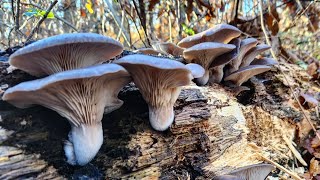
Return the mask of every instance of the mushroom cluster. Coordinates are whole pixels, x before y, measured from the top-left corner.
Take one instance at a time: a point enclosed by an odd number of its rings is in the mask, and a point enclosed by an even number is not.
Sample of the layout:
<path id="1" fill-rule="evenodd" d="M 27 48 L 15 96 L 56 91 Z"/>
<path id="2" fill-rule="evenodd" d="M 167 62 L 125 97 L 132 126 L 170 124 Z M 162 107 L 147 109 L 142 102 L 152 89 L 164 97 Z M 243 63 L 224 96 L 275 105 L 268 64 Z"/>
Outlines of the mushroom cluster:
<path id="1" fill-rule="evenodd" d="M 108 64 L 102 64 L 123 52 L 123 45 L 112 38 L 92 33 L 65 34 L 51 37 L 38 41 L 20 49 L 11 55 L 9 59 L 10 64 L 32 75 L 44 78 L 21 83 L 8 89 L 3 96 L 3 100 L 7 101 L 17 107 L 24 108 L 34 105 L 42 105 L 57 112 L 70 122 L 71 128 L 68 139 L 65 143 L 64 148 L 68 163 L 74 165 L 84 165 L 91 161 L 98 152 L 103 142 L 102 120 L 103 116 L 121 107 L 124 102 L 117 97 L 120 90 L 131 81 L 135 83 L 148 105 L 149 111 L 149 120 L 151 125 L 155 130 L 162 131 L 168 129 L 174 120 L 174 113 L 173 106 L 179 95 L 182 86 L 188 85 L 194 78 L 197 85 L 204 85 L 208 83 L 218 83 L 222 81 L 230 81 L 239 86 L 254 75 L 270 70 L 270 66 L 278 63 L 270 58 L 256 57 L 271 47 L 263 44 L 258 45 L 258 40 L 251 38 L 242 40 L 238 38 L 242 31 L 230 25 L 222 24 L 198 34 L 184 38 L 176 45 L 172 43 L 160 43 L 154 44 L 153 49 L 143 49 L 139 51 L 149 54 L 163 54 L 183 57 L 185 63 L 166 58 L 139 54 L 127 55 Z"/>
<path id="2" fill-rule="evenodd" d="M 262 57 L 260 54 L 270 48 L 270 46 L 263 44 L 258 44 L 258 39 L 252 38 L 240 39 L 241 31 L 233 26 L 225 24 L 221 24 L 202 32 L 185 38 L 176 45 L 172 43 L 158 43 L 153 45 L 153 49 L 148 47 L 148 51 L 142 50 L 137 51 L 146 54 L 163 54 L 175 56 L 182 56 L 185 64 L 194 63 L 201 65 L 205 70 L 204 76 L 194 79 L 197 85 L 203 85 L 215 83 L 219 83 L 222 81 L 231 81 L 235 86 L 239 86 L 253 76 L 262 73 L 271 69 L 271 66 L 277 64 L 277 61 L 271 58 Z"/>
<path id="3" fill-rule="evenodd" d="M 41 105 L 53 110 L 68 120 L 71 126 L 67 141 L 65 141 L 64 148 L 68 163 L 74 165 L 84 165 L 91 161 L 98 152 L 103 142 L 102 120 L 103 116 L 121 107 L 124 102 L 117 97 L 120 90 L 127 84 L 133 80 L 141 92 L 149 107 L 149 117 L 151 126 L 155 129 L 161 131 L 165 130 L 172 124 L 174 117 L 173 104 L 177 99 L 182 86 L 187 85 L 195 78 L 203 77 L 204 70 L 200 65 L 194 64 L 186 65 L 180 62 L 164 58 L 160 58 L 143 55 L 129 55 L 108 64 L 101 64 L 123 52 L 123 46 L 119 42 L 109 37 L 91 33 L 77 33 L 75 34 L 66 34 L 54 36 L 38 41 L 20 49 L 11 55 L 9 59 L 10 64 L 32 75 L 43 78 L 21 83 L 6 90 L 2 99 L 20 108 L 25 108 L 35 105 Z"/>

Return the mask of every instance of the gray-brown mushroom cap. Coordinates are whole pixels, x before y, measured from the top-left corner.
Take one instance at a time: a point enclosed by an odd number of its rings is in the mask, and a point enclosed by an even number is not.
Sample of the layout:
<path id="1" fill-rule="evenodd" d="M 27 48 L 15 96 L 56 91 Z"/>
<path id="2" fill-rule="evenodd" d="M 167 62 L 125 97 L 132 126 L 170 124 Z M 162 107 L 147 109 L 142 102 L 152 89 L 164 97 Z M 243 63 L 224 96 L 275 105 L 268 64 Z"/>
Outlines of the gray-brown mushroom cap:
<path id="1" fill-rule="evenodd" d="M 204 42 L 211 42 L 228 43 L 233 39 L 239 36 L 240 36 L 241 32 L 238 28 L 235 27 L 227 24 L 221 24 L 214 26 L 214 27 L 204 31 L 195 35 L 184 38 L 177 45 L 183 48 L 189 48 L 197 44 Z"/>
<path id="2" fill-rule="evenodd" d="M 271 69 L 271 67 L 270 66 L 260 65 L 251 65 L 241 68 L 235 72 L 224 78 L 224 81 L 232 81 L 235 85 L 239 86 L 250 78 L 256 75 L 267 71 Z"/>
<path id="3" fill-rule="evenodd" d="M 137 55 L 129 55 L 115 61 L 114 62 L 126 68 L 126 69 L 131 75 L 135 84 L 139 89 L 144 99 L 147 103 L 149 108 L 149 118 L 151 126 L 158 131 L 164 131 L 171 125 L 174 119 L 174 115 L 173 106 L 181 90 L 181 86 L 188 85 L 194 77 L 192 76 L 203 76 L 204 70 L 198 65 L 187 66 L 179 62 L 173 60 L 144 55 Z M 202 72 L 194 72 L 199 70 Z"/>
<path id="4" fill-rule="evenodd" d="M 249 64 L 252 65 L 266 65 L 270 66 L 273 65 L 277 65 L 278 63 L 275 59 L 271 58 L 263 57 L 261 58 L 256 58 Z"/>
<path id="5" fill-rule="evenodd" d="M 143 53 L 141 54 L 150 55 L 157 55 L 161 54 L 161 52 L 152 48 L 141 48 L 136 50 L 133 52 Z"/>
<path id="6" fill-rule="evenodd" d="M 229 52 L 223 54 L 217 57 L 211 64 L 209 70 L 210 74 L 209 75 L 209 83 L 219 83 L 222 81 L 224 74 L 223 69 L 225 66 L 225 65 L 234 60 L 238 57 L 240 46 L 240 42 L 242 41 L 238 38 L 231 40 L 230 44 L 232 44 L 236 46 L 236 48 Z"/>
<path id="7" fill-rule="evenodd" d="M 230 68 L 226 69 L 226 70 L 225 74 L 228 75 L 238 70 L 241 64 L 244 57 L 247 53 L 249 51 L 256 46 L 258 42 L 257 39 L 253 38 L 248 38 L 241 41 L 240 46 L 238 57 L 230 62 L 228 66 Z"/>
<path id="8" fill-rule="evenodd" d="M 102 145 L 103 139 L 101 120 L 106 107 L 114 111 L 113 106 L 119 107 L 119 101 L 122 101 L 117 98 L 118 93 L 123 86 L 131 81 L 129 73 L 121 66 L 114 64 L 102 64 L 104 65 L 93 66 L 86 68 L 66 71 L 57 73 L 42 79 L 35 80 L 21 83 L 7 90 L 3 96 L 3 100 L 7 101 L 17 107 L 21 108 L 25 108 L 31 105 L 36 104 L 44 106 L 57 112 L 62 116 L 68 119 L 71 125 L 71 131 L 69 135 L 69 140 L 65 144 L 65 152 L 68 159 L 68 163 L 83 165 L 92 160 Z"/>
<path id="9" fill-rule="evenodd" d="M 265 51 L 271 48 L 269 45 L 263 44 L 261 44 L 251 49 L 247 52 L 242 60 L 240 67 L 240 68 L 243 67 L 250 65 L 250 64 L 254 59 L 256 56 Z"/>
<path id="10" fill-rule="evenodd" d="M 151 46 L 156 50 L 159 51 L 164 54 L 171 55 L 176 57 L 178 56 L 182 56 L 184 50 L 185 49 L 178 46 L 173 43 L 169 42 L 159 42 L 161 43 L 157 43 Z"/>
<path id="11" fill-rule="evenodd" d="M 34 76 L 41 76 L 53 74 L 57 72 L 85 67 L 101 63 L 118 55 L 123 51 L 123 47 L 121 43 L 109 37 L 92 33 L 75 33 L 71 34 L 65 34 L 54 36 L 40 40 L 20 49 L 11 55 L 9 59 L 10 64 Z"/>
<path id="12" fill-rule="evenodd" d="M 209 69 L 211 65 L 212 64 L 213 64 L 216 58 L 217 57 L 223 54 L 231 51 L 236 48 L 236 46 L 232 44 L 227 44 L 212 42 L 205 42 L 196 45 L 184 50 L 183 55 L 184 58 L 187 63 L 195 63 L 200 65 L 205 69 L 205 73 L 204 76 L 195 80 L 198 85 L 204 85 L 208 82 L 209 76 Z"/>
<path id="13" fill-rule="evenodd" d="M 214 177 L 213 180 L 264 180 L 268 175 L 274 168 L 275 167 L 269 164 L 254 164 L 256 165 L 251 165 L 240 168 L 237 169 L 231 172 L 227 175 L 223 175 Z"/>

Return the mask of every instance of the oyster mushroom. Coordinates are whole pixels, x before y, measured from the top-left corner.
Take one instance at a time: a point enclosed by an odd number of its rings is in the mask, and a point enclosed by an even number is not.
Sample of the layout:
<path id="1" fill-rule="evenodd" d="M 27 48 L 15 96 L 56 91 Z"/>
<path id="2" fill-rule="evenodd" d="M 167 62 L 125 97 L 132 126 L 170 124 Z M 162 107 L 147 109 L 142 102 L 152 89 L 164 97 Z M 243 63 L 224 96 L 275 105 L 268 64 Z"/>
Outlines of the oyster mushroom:
<path id="1" fill-rule="evenodd" d="M 275 59 L 271 58 L 263 57 L 261 58 L 256 58 L 249 64 L 252 65 L 269 65 L 267 66 L 273 65 L 277 65 L 278 63 Z"/>
<path id="2" fill-rule="evenodd" d="M 133 52 L 136 52 L 141 53 L 147 55 L 157 55 L 161 54 L 161 52 L 156 50 L 152 48 L 140 48 L 142 49 L 138 49 Z"/>
<path id="3" fill-rule="evenodd" d="M 247 54 L 247 52 L 256 46 L 258 42 L 257 39 L 253 38 L 248 38 L 241 41 L 240 46 L 239 53 L 237 58 L 229 62 L 231 63 L 228 64 L 228 68 L 226 68 L 225 75 L 228 75 L 238 70 L 242 62 L 243 57 Z"/>
<path id="4" fill-rule="evenodd" d="M 197 34 L 182 39 L 177 45 L 183 48 L 189 48 L 197 44 L 199 44 L 203 42 L 211 42 L 224 43 L 228 43 L 233 39 L 239 36 L 240 36 L 241 32 L 239 29 L 231 25 L 225 24 L 221 24 L 214 26 L 214 27 Z"/>
<path id="5" fill-rule="evenodd" d="M 256 75 L 267 71 L 271 69 L 271 67 L 270 66 L 260 65 L 251 65 L 241 68 L 235 72 L 231 74 L 224 78 L 224 81 L 231 81 L 237 86 L 241 86 L 242 82 L 243 83 L 252 77 Z"/>
<path id="6" fill-rule="evenodd" d="M 205 73 L 204 76 L 199 78 L 195 79 L 195 82 L 199 85 L 204 85 L 208 82 L 209 76 L 209 69 L 211 65 L 212 64 L 213 64 L 216 58 L 217 57 L 223 54 L 231 51 L 236 48 L 236 46 L 231 44 L 227 44 L 212 42 L 205 42 L 196 45 L 184 50 L 183 55 L 184 58 L 187 63 L 195 63 L 200 65 L 205 69 Z"/>
<path id="7" fill-rule="evenodd" d="M 161 43 L 157 43 L 153 45 L 153 48 L 156 50 L 161 52 L 161 53 L 169 55 L 169 54 L 176 57 L 178 56 L 182 56 L 184 48 L 182 48 L 178 46 L 173 43 L 169 42 L 159 42 Z"/>
<path id="8" fill-rule="evenodd" d="M 269 164 L 254 164 L 256 165 L 251 165 L 240 168 L 237 169 L 231 172 L 227 175 L 223 175 L 214 177 L 213 180 L 264 180 L 268 175 L 274 168 L 274 166 Z"/>
<path id="9" fill-rule="evenodd" d="M 44 106 L 55 111 L 65 118 L 70 122 L 71 128 L 69 135 L 69 139 L 65 144 L 64 148 L 67 158 L 67 162 L 73 165 L 84 165 L 93 159 L 101 147 L 103 140 L 103 134 L 101 120 L 106 106 L 109 112 L 118 108 L 122 101 L 117 98 L 118 93 L 122 87 L 128 83 L 131 79 L 129 73 L 121 66 L 114 64 L 104 64 L 80 69 L 65 71 L 54 74 L 45 78 L 21 83 L 7 90 L 3 96 L 3 100 L 7 101 L 17 107 L 22 108 L 26 108 L 36 104 Z"/>
<path id="10" fill-rule="evenodd" d="M 109 37 L 92 33 L 74 33 L 72 34 L 65 34 L 54 36 L 37 41 L 18 50 L 10 56 L 9 61 L 10 65 L 14 66 L 34 76 L 41 76 L 48 75 L 63 71 L 85 67 L 101 63 L 118 55 L 123 51 L 123 47 L 121 43 Z"/>
<path id="11" fill-rule="evenodd" d="M 224 74 L 223 69 L 227 63 L 228 64 L 231 61 L 235 60 L 238 57 L 240 44 L 241 39 L 235 38 L 237 39 L 233 39 L 230 43 L 236 46 L 236 48 L 229 52 L 221 55 L 216 58 L 212 63 L 210 66 L 209 71 L 210 72 L 209 77 L 209 83 L 219 83 L 222 81 Z"/>
<path id="12" fill-rule="evenodd" d="M 187 66 L 177 61 L 164 58 L 152 57 L 154 56 L 141 55 L 135 54 L 137 55 L 129 55 L 115 61 L 114 62 L 126 68 L 126 69 L 131 75 L 135 84 L 139 89 L 145 101 L 147 102 L 149 110 L 149 118 L 151 126 L 156 130 L 163 131 L 167 129 L 172 123 L 174 119 L 174 113 L 173 106 L 181 90 L 181 87 L 189 84 L 193 78 L 202 76 L 204 72 L 203 68 L 195 64 Z"/>
<path id="13" fill-rule="evenodd" d="M 250 65 L 250 64 L 254 59 L 256 56 L 265 51 L 271 48 L 270 46 L 265 44 L 260 44 L 262 45 L 259 45 L 251 49 L 247 52 L 242 60 L 240 67 L 240 68 Z"/>

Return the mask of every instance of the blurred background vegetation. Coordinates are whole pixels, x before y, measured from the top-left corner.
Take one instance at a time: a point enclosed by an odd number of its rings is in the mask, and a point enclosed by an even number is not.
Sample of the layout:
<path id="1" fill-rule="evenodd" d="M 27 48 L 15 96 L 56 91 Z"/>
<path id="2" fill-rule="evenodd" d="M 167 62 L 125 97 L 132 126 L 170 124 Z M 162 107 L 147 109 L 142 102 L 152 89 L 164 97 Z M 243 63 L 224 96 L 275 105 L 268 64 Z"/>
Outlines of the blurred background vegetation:
<path id="1" fill-rule="evenodd" d="M 36 40 L 57 34 L 77 32 L 93 32 L 113 37 L 123 43 L 125 47 L 132 49 L 148 47 L 153 43 L 159 41 L 176 43 L 184 37 L 200 32 L 220 23 L 227 23 L 236 26 L 243 31 L 243 37 L 253 37 L 265 42 L 265 36 L 262 31 L 261 26 L 259 8 L 259 0 L 58 0 L 53 1 L 47 0 L 0 0 L 0 36 L 1 40 L 0 49 L 4 49 L 21 45 L 31 40 Z M 262 0 L 263 6 L 263 17 L 273 48 L 279 57 L 306 67 L 310 62 L 320 60 L 320 32 L 319 28 L 320 10 L 320 1 L 284 0 Z"/>

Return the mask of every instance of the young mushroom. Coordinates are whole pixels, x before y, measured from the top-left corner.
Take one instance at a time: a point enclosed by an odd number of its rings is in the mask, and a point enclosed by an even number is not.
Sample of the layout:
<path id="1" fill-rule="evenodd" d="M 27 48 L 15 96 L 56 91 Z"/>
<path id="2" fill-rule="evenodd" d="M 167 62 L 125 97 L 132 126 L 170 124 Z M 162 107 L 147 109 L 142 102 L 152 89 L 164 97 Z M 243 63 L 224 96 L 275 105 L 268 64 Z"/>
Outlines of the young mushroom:
<path id="1" fill-rule="evenodd" d="M 102 64 L 85 68 L 60 72 L 44 78 L 36 80 L 21 83 L 7 90 L 3 96 L 3 100 L 7 101 L 17 107 L 22 108 L 26 108 L 36 104 L 44 106 L 57 112 L 68 120 L 71 126 L 71 130 L 69 134 L 69 139 L 65 144 L 64 149 L 68 164 L 77 165 L 85 165 L 93 159 L 101 147 L 103 140 L 103 132 L 101 122 L 105 107 L 111 112 L 119 107 L 119 102 L 122 102 L 117 97 L 119 90 L 131 80 L 129 73 L 121 66 L 114 64 Z"/>
<path id="2" fill-rule="evenodd" d="M 123 51 L 123 47 L 121 43 L 109 37 L 92 33 L 75 33 L 71 34 L 65 34 L 54 36 L 37 41 L 20 49 L 11 55 L 9 59 L 10 64 L 34 76 L 41 76 L 48 75 L 63 71 L 85 67 L 101 63 L 118 55 Z"/>
<path id="3" fill-rule="evenodd" d="M 257 39 L 253 38 L 248 38 L 241 41 L 240 46 L 239 53 L 237 58 L 229 62 L 228 67 L 225 72 L 225 75 L 228 75 L 238 70 L 242 62 L 243 57 L 247 54 L 248 50 L 249 51 L 256 46 L 258 42 Z"/>
<path id="4" fill-rule="evenodd" d="M 213 27 L 202 32 L 182 39 L 177 45 L 183 48 L 189 48 L 197 44 L 199 44 L 203 42 L 211 42 L 224 43 L 228 43 L 233 39 L 239 36 L 240 36 L 241 32 L 239 29 L 233 26 L 226 24 L 220 24 Z"/>
<path id="5" fill-rule="evenodd" d="M 193 78 L 199 77 L 204 74 L 203 68 L 195 64 L 185 65 L 177 61 L 164 58 L 152 57 L 154 56 L 141 55 L 135 54 L 137 55 L 129 55 L 115 61 L 114 62 L 126 68 L 126 69 L 131 75 L 135 84 L 139 89 L 145 101 L 147 102 L 149 110 L 149 118 L 151 126 L 156 130 L 163 131 L 167 129 L 172 123 L 174 119 L 174 113 L 173 106 L 181 90 L 181 87 L 189 84 Z"/>
<path id="6" fill-rule="evenodd" d="M 205 73 L 204 76 L 199 78 L 195 79 L 196 84 L 199 85 L 204 85 L 208 82 L 209 78 L 209 69 L 211 65 L 212 64 L 213 64 L 216 58 L 217 57 L 223 54 L 231 51 L 236 48 L 236 46 L 231 44 L 227 44 L 212 42 L 204 42 L 191 47 L 185 50 L 184 49 L 183 56 L 184 58 L 187 63 L 195 63 L 200 65 L 205 69 Z"/>
<path id="7" fill-rule="evenodd" d="M 249 64 L 252 65 L 266 65 L 270 66 L 273 65 L 277 65 L 278 63 L 275 59 L 271 58 L 263 57 L 261 58 L 256 58 Z"/>
<path id="8" fill-rule="evenodd" d="M 169 54 L 176 57 L 181 56 L 182 56 L 184 50 L 185 49 L 178 46 L 173 43 L 169 42 L 159 42 L 161 43 L 157 43 L 153 45 L 152 45 L 154 49 L 161 52 L 161 53 L 169 55 Z"/>
<path id="9" fill-rule="evenodd" d="M 224 81 L 231 81 L 237 86 L 241 86 L 241 84 L 245 82 L 252 77 L 256 75 L 267 71 L 271 69 L 271 67 L 270 66 L 260 65 L 251 65 L 241 68 L 235 72 L 224 78 Z"/>
<path id="10" fill-rule="evenodd" d="M 211 64 L 209 69 L 210 73 L 209 78 L 209 82 L 210 84 L 215 83 L 219 83 L 222 81 L 224 74 L 223 69 L 227 63 L 228 64 L 231 61 L 235 60 L 238 56 L 239 53 L 240 43 L 241 40 L 238 38 L 234 39 L 229 43 L 236 46 L 236 48 L 229 52 L 221 55 L 216 58 Z"/>
<path id="11" fill-rule="evenodd" d="M 245 54 L 244 58 L 243 58 L 241 63 L 240 68 L 250 65 L 250 64 L 254 59 L 256 56 L 265 51 L 271 48 L 269 47 L 271 46 L 264 44 L 260 44 L 262 45 L 259 45 L 253 48 Z"/>
<path id="12" fill-rule="evenodd" d="M 253 164 L 255 165 L 250 165 L 240 168 L 237 169 L 231 172 L 227 175 L 222 175 L 214 177 L 213 180 L 264 180 L 274 168 L 274 166 L 270 164 Z"/>
<path id="13" fill-rule="evenodd" d="M 141 53 L 147 55 L 157 55 L 161 54 L 161 52 L 152 48 L 141 48 L 136 50 L 133 52 Z"/>

